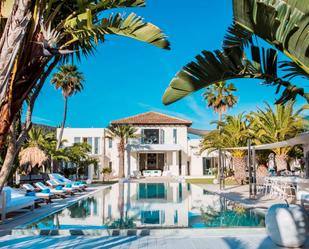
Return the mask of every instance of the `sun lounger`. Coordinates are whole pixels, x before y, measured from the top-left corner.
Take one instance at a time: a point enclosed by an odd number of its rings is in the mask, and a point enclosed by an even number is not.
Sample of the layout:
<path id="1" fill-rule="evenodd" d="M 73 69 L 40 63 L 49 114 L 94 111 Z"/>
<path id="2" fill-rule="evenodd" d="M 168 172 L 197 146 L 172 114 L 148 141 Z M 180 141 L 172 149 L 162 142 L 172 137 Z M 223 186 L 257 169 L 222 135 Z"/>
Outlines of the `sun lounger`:
<path id="1" fill-rule="evenodd" d="M 31 210 L 33 210 L 35 203 L 36 197 L 26 196 L 22 194 L 17 192 L 13 189 L 9 187 L 4 187 L 1 194 L 1 200 L 0 204 L 1 216 L 2 221 L 4 221 L 7 213 L 19 210 L 25 208 L 30 207 Z"/>
<path id="2" fill-rule="evenodd" d="M 54 182 L 58 185 L 64 186 L 62 187 L 65 188 L 69 188 L 73 190 L 74 191 L 76 191 L 80 192 L 84 191 L 84 188 L 79 187 L 81 186 L 70 184 L 72 183 L 66 183 L 57 179 L 53 179 Z"/>
<path id="3" fill-rule="evenodd" d="M 41 182 L 38 182 L 34 183 L 35 186 L 42 191 L 47 190 L 52 193 L 59 197 L 64 198 L 66 198 L 66 192 L 61 188 L 63 187 L 59 186 L 55 188 L 50 188 Z"/>
<path id="4" fill-rule="evenodd" d="M 55 189 L 60 186 L 61 188 L 62 186 L 62 190 L 71 195 L 74 195 L 75 190 L 76 191 L 78 190 L 76 190 L 71 187 L 64 185 L 56 180 L 49 180 L 45 182 L 50 186 L 50 187 Z"/>
<path id="5" fill-rule="evenodd" d="M 87 186 L 88 185 L 84 183 L 79 181 L 77 182 L 72 181 L 59 174 L 55 173 L 51 173 L 53 174 L 49 174 L 49 178 L 52 180 L 56 180 L 61 183 L 63 183 L 63 185 L 67 184 L 71 184 L 73 188 L 82 190 L 83 192 Z"/>
<path id="6" fill-rule="evenodd" d="M 33 195 L 39 198 L 44 199 L 46 203 L 50 203 L 52 198 L 55 196 L 53 193 L 46 191 L 36 190 L 38 189 L 34 188 L 31 184 L 23 184 L 22 186 L 28 193 L 30 192 L 35 194 Z"/>

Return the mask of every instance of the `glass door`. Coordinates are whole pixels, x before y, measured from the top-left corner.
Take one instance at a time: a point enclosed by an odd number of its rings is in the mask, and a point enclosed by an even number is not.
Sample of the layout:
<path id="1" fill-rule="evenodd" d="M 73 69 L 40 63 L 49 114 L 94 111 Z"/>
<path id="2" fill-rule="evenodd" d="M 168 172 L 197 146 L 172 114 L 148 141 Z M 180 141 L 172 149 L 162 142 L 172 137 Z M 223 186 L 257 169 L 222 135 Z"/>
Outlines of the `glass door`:
<path id="1" fill-rule="evenodd" d="M 148 155 L 147 153 L 147 168 L 150 169 L 157 169 L 157 154 L 153 153 L 149 153 Z"/>

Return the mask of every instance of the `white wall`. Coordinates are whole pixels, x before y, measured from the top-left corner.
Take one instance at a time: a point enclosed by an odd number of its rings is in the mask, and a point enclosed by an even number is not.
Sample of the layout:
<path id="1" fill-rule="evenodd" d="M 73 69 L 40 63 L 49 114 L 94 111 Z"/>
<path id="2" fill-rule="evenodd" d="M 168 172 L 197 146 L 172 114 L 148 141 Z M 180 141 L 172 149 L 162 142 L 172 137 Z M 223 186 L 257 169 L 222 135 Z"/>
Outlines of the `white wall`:
<path id="1" fill-rule="evenodd" d="M 217 152 L 208 153 L 207 151 L 200 153 L 200 139 L 188 139 L 187 126 L 181 125 L 156 125 L 152 126 L 135 126 L 137 129 L 137 134 L 141 135 L 141 129 L 164 129 L 165 137 L 164 141 L 166 145 L 173 145 L 173 129 L 177 129 L 177 145 L 181 146 L 182 164 L 182 176 L 188 175 L 187 168 L 187 161 L 190 161 L 190 176 L 203 176 L 203 157 L 217 157 Z M 112 164 L 112 175 L 117 176 L 119 171 L 118 165 L 119 165 L 118 149 L 117 146 L 120 140 L 114 139 L 112 141 L 112 148 L 109 147 L 109 139 L 105 138 L 106 129 L 102 128 L 65 128 L 64 130 L 63 139 L 67 140 L 65 147 L 74 144 L 74 137 L 92 137 L 93 142 L 94 144 L 94 137 L 100 137 L 100 152 L 98 156 L 100 159 L 100 173 L 104 167 L 108 167 L 110 161 Z M 178 175 L 179 171 L 179 151 L 165 151 L 166 158 L 166 162 L 170 170 L 173 175 Z M 127 175 L 129 168 L 131 173 L 138 169 L 138 160 L 137 152 L 132 152 L 131 150 L 129 159 L 126 151 L 125 157 L 125 172 Z M 131 144 L 140 144 L 140 139 L 133 139 L 128 142 Z M 90 166 L 89 173 L 93 170 Z M 57 137 L 59 132 L 57 128 Z"/>
<path id="2" fill-rule="evenodd" d="M 62 140 L 66 140 L 67 141 L 63 144 L 65 147 L 73 145 L 75 141 L 74 138 L 79 137 L 81 138 L 81 143 L 83 138 L 91 137 L 92 139 L 92 150 L 90 154 L 90 156 L 94 157 L 98 159 L 98 164 L 99 172 L 101 172 L 104 164 L 104 159 L 103 155 L 104 147 L 104 128 L 64 128 Z M 88 176 L 91 180 L 92 179 L 94 172 L 94 168 L 92 164 L 88 168 Z M 99 137 L 98 153 L 95 153 L 95 148 L 94 144 L 96 136 L 98 139 Z M 57 138 L 58 138 L 60 130 L 58 127 L 57 132 Z"/>

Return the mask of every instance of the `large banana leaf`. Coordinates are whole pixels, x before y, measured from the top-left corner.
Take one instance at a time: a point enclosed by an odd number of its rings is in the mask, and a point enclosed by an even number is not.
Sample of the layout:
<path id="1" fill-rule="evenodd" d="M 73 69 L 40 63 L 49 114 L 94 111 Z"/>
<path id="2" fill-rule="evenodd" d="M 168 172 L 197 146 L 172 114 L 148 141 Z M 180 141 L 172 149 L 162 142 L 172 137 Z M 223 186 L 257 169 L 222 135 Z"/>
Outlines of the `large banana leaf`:
<path id="1" fill-rule="evenodd" d="M 169 86 L 166 90 L 163 97 L 163 104 L 170 104 L 192 93 L 208 86 L 214 83 L 235 78 L 262 78 L 261 67 L 262 62 L 259 58 L 255 49 L 253 54 L 255 55 L 256 62 L 252 63 L 245 59 L 244 58 L 244 52 L 242 47 L 233 47 L 222 51 L 216 50 L 215 52 L 203 51 L 201 55 L 196 56 L 196 61 L 191 62 L 188 64 L 180 71 L 176 75 L 172 80 Z"/>
<path id="2" fill-rule="evenodd" d="M 112 34 L 124 36 L 148 43 L 158 47 L 166 49 L 170 49 L 170 45 L 165 36 L 158 27 L 150 23 L 144 22 L 142 18 L 133 13 L 132 13 L 125 18 L 123 18 L 121 14 L 112 15 L 108 18 L 103 19 L 99 27 L 107 34 Z"/>
<path id="3" fill-rule="evenodd" d="M 66 42 L 61 48 L 63 48 L 73 44 L 73 49 L 82 48 L 82 53 L 86 56 L 93 53 L 95 50 L 95 45 L 100 41 L 104 41 L 104 36 L 110 34 L 124 36 L 151 44 L 160 48 L 170 49 L 170 45 L 166 37 L 157 26 L 143 21 L 142 18 L 132 13 L 126 17 L 122 17 L 120 13 L 112 14 L 107 18 L 103 18 L 99 23 L 93 23 L 91 12 L 88 11 L 83 14 L 79 15 L 77 19 L 69 20 L 65 25 L 66 33 L 72 36 L 72 39 Z M 75 54 L 79 59 L 80 53 L 78 50 Z"/>
<path id="4" fill-rule="evenodd" d="M 294 61 L 309 74 L 309 1 L 307 0 L 233 0 L 233 7 L 235 22 L 244 28 L 260 37 L 268 42 L 284 53 Z"/>
<path id="5" fill-rule="evenodd" d="M 170 83 L 164 94 L 163 99 L 163 104 L 170 104 L 194 92 L 220 81 L 241 78 L 249 78 L 260 79 L 263 83 L 277 85 L 277 93 L 281 92 L 279 87 L 283 86 L 284 90 L 282 95 L 278 100 L 278 102 L 286 102 L 290 99 L 295 99 L 297 95 L 304 97 L 309 103 L 309 94 L 304 92 L 304 89 L 296 86 L 278 77 L 277 72 L 277 51 L 273 49 L 259 49 L 259 47 L 251 46 L 251 60 L 248 60 L 243 47 L 237 46 L 235 47 L 227 48 L 222 51 L 216 50 L 215 52 L 203 51 L 201 55 L 196 56 L 196 61 L 191 62 L 185 66 L 182 70 L 177 73 Z"/>

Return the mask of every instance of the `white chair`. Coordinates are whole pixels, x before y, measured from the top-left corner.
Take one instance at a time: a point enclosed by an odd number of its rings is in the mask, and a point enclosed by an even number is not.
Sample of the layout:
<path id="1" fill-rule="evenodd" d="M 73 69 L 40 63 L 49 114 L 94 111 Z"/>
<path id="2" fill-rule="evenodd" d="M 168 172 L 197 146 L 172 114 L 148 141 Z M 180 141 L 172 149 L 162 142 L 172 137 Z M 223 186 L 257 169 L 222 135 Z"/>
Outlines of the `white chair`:
<path id="1" fill-rule="evenodd" d="M 299 202 L 300 200 L 300 204 L 304 206 L 306 204 L 304 203 L 309 203 L 309 183 L 299 183 L 297 184 L 297 188 L 296 197 Z"/>
<path id="2" fill-rule="evenodd" d="M 50 188 L 41 182 L 38 182 L 34 183 L 35 186 L 42 191 L 48 190 L 56 196 L 58 197 L 65 198 L 66 198 L 66 194 L 64 190 L 55 188 Z"/>
<path id="3" fill-rule="evenodd" d="M 54 197 L 54 194 L 50 192 L 45 192 L 39 191 L 30 184 L 23 184 L 22 187 L 23 188 L 28 192 L 33 192 L 36 197 L 39 198 L 44 199 L 46 203 L 50 203 L 52 198 Z"/>
<path id="4" fill-rule="evenodd" d="M 6 218 L 6 214 L 10 212 L 17 211 L 24 208 L 30 207 L 31 210 L 35 209 L 34 208 L 36 197 L 29 196 L 25 196 L 24 194 L 19 193 L 13 189 L 9 187 L 4 187 L 1 194 L 1 200 L 0 204 L 1 216 L 3 222 Z"/>
<path id="5" fill-rule="evenodd" d="M 56 180 L 49 180 L 45 182 L 50 186 L 50 187 L 55 189 L 60 186 L 62 187 L 62 190 L 71 195 L 74 195 L 75 190 L 71 187 L 67 187 L 61 183 Z"/>
<path id="6" fill-rule="evenodd" d="M 73 188 L 75 187 L 73 186 L 77 186 L 79 189 L 83 191 L 87 186 L 86 184 L 79 182 L 75 182 L 68 179 L 61 175 L 56 173 L 51 173 L 53 174 L 49 174 L 50 181 L 51 180 L 57 180 L 59 182 L 64 184 L 64 185 L 68 184 L 72 184 Z"/>

